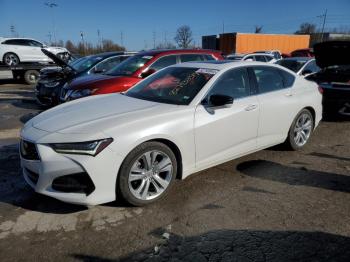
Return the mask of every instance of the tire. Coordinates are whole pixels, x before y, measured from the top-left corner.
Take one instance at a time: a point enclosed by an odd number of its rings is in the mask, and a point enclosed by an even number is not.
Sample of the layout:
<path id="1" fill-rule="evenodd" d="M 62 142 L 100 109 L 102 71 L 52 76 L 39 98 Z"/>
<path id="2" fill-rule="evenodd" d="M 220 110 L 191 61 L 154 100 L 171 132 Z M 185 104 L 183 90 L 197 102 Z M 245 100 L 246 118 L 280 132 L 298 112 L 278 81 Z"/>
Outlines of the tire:
<path id="1" fill-rule="evenodd" d="M 142 206 L 153 203 L 166 195 L 171 187 L 176 177 L 177 171 L 177 163 L 176 158 L 172 150 L 164 144 L 159 142 L 145 142 L 131 151 L 125 159 L 120 169 L 117 181 L 116 190 L 117 198 L 121 198 L 131 205 L 138 206 Z M 149 160 L 150 161 L 146 161 L 147 155 Z"/>
<path id="2" fill-rule="evenodd" d="M 24 80 L 27 84 L 32 85 L 37 83 L 39 76 L 39 72 L 36 70 L 27 70 L 24 75 Z"/>
<path id="3" fill-rule="evenodd" d="M 306 145 L 310 138 L 313 130 L 314 128 L 314 120 L 313 116 L 309 110 L 307 109 L 303 109 L 303 110 L 299 112 L 297 116 L 295 118 L 289 130 L 287 139 L 285 143 L 289 149 L 296 151 L 302 148 Z"/>
<path id="4" fill-rule="evenodd" d="M 15 66 L 19 64 L 20 62 L 19 57 L 14 53 L 6 53 L 3 57 L 3 63 L 8 66 Z"/>

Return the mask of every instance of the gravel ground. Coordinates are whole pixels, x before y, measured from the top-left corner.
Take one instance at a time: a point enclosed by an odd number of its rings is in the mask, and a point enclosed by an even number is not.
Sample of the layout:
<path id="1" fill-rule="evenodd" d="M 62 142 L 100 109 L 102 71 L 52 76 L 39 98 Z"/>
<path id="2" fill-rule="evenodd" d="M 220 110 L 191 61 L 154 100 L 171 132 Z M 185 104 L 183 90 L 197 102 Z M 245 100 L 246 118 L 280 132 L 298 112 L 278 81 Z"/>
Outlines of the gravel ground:
<path id="1" fill-rule="evenodd" d="M 50 198 L 36 194 L 24 183 L 20 173 L 18 150 L 18 133 L 23 123 L 41 111 L 33 99 L 33 87 L 3 81 L 0 86 L 0 261 L 209 261 L 350 261 L 350 119 L 330 119 L 322 122 L 315 132 L 309 144 L 301 152 L 291 152 L 275 147 L 229 162 L 193 175 L 183 181 L 177 181 L 168 196 L 151 206 L 139 208 L 125 206 L 118 201 L 95 207 L 86 207 L 66 204 Z"/>

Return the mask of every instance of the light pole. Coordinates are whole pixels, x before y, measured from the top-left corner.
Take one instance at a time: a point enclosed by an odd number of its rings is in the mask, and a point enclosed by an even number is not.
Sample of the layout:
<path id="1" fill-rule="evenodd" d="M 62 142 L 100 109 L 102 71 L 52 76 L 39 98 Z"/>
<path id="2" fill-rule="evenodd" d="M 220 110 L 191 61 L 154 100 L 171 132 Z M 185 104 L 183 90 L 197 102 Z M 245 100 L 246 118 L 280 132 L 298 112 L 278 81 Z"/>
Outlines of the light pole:
<path id="1" fill-rule="evenodd" d="M 51 12 L 52 19 L 53 29 L 53 37 L 56 44 L 57 41 L 56 37 L 55 22 L 54 12 L 53 8 L 59 6 L 56 3 L 52 2 L 45 2 L 44 5 L 50 8 Z"/>

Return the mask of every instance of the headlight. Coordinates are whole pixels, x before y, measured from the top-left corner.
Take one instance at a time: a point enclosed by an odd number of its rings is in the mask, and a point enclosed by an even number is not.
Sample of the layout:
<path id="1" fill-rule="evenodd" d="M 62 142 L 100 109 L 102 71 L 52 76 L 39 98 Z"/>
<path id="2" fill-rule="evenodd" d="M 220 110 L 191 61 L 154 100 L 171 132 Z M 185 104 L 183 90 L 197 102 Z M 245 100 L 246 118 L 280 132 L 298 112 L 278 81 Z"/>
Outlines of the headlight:
<path id="1" fill-rule="evenodd" d="M 75 99 L 91 95 L 98 89 L 80 89 L 78 90 L 74 90 L 70 93 L 69 98 L 71 99 Z"/>
<path id="2" fill-rule="evenodd" d="M 100 140 L 84 142 L 70 143 L 60 143 L 50 144 L 51 148 L 58 153 L 69 154 L 79 154 L 95 156 L 105 149 L 109 144 L 113 142 L 113 138 L 109 138 Z"/>
<path id="3" fill-rule="evenodd" d="M 48 82 L 43 84 L 46 86 L 44 87 L 53 88 L 59 85 L 61 83 L 59 82 Z"/>

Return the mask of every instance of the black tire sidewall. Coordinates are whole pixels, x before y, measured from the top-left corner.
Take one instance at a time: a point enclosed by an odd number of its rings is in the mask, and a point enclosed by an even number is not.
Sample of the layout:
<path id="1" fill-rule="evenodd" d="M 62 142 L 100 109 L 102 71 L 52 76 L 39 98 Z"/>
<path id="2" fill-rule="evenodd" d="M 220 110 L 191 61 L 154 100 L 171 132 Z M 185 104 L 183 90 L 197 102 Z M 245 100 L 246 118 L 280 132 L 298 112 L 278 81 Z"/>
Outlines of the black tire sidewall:
<path id="1" fill-rule="evenodd" d="M 146 142 L 138 146 L 131 151 L 124 160 L 119 171 L 117 180 L 116 191 L 117 198 L 121 198 L 125 201 L 134 206 L 142 206 L 150 204 L 164 197 L 169 191 L 176 177 L 177 173 L 177 161 L 175 155 L 171 149 L 166 145 L 162 143 L 154 141 L 149 141 L 151 142 Z M 141 200 L 134 197 L 130 191 L 128 182 L 128 178 L 130 170 L 135 161 L 144 153 L 153 150 L 157 150 L 163 152 L 167 154 L 171 160 L 173 165 L 173 172 L 171 180 L 166 190 L 159 196 L 151 200 Z"/>
<path id="2" fill-rule="evenodd" d="M 293 150 L 299 150 L 303 148 L 308 142 L 310 138 L 314 128 L 315 123 L 314 122 L 314 118 L 310 111 L 308 109 L 304 109 L 300 111 L 295 118 L 290 128 L 288 135 L 288 140 L 287 140 L 289 147 Z M 310 136 L 306 143 L 302 146 L 299 146 L 295 143 L 294 138 L 294 131 L 297 121 L 302 114 L 306 114 L 305 113 L 309 115 L 311 120 L 312 120 L 312 127 Z"/>

